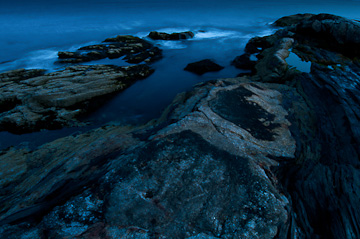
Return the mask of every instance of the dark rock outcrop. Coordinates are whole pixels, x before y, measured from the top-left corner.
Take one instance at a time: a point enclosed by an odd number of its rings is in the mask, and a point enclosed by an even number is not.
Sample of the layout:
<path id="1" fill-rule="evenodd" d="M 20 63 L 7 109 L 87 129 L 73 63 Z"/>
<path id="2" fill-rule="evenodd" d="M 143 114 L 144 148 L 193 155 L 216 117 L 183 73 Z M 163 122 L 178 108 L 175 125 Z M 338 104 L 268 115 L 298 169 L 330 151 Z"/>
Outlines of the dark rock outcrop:
<path id="1" fill-rule="evenodd" d="M 360 207 L 357 201 L 360 195 L 359 169 L 360 161 L 360 96 L 360 64 L 357 57 L 358 53 L 358 37 L 360 33 L 360 27 L 359 23 L 336 16 L 324 14 L 310 16 L 305 14 L 302 20 L 300 15 L 286 17 L 289 26 L 274 34 L 271 41 L 264 39 L 270 46 L 261 52 L 262 58 L 256 66 L 259 81 L 283 82 L 294 86 L 307 102 L 307 111 L 302 106 L 298 112 L 291 112 L 289 119 L 293 124 L 290 129 L 297 142 L 296 161 L 290 161 L 281 165 L 278 176 L 287 188 L 292 200 L 295 222 L 300 226 L 302 238 L 360 238 L 359 222 L 360 218 Z M 310 73 L 303 73 L 296 71 L 287 65 L 286 58 L 290 49 L 302 59 L 312 62 Z"/>
<path id="2" fill-rule="evenodd" d="M 162 32 L 153 31 L 149 33 L 148 37 L 154 40 L 181 40 L 193 38 L 195 34 L 194 33 L 190 31 L 177 33 L 172 33 L 170 34 Z"/>
<path id="3" fill-rule="evenodd" d="M 124 59 L 126 62 L 136 64 L 143 62 L 148 63 L 156 61 L 162 57 L 162 52 L 159 48 L 154 46 L 150 43 L 140 38 L 128 35 L 120 35 L 113 38 L 109 38 L 105 40 L 102 44 L 92 45 L 79 48 L 76 52 L 58 52 L 59 63 L 76 63 L 87 62 L 107 58 L 112 59 L 119 58 L 125 56 Z"/>
<path id="4" fill-rule="evenodd" d="M 233 65 L 237 68 L 247 70 L 251 70 L 253 71 L 256 64 L 256 61 L 254 61 L 250 59 L 251 55 L 246 53 L 245 54 L 238 56 L 230 63 Z"/>
<path id="5" fill-rule="evenodd" d="M 210 72 L 219 71 L 223 69 L 224 67 L 221 66 L 209 59 L 204 59 L 206 60 L 197 61 L 199 62 L 189 63 L 184 69 L 184 70 L 192 72 L 196 74 L 201 75 L 205 73 Z"/>
<path id="6" fill-rule="evenodd" d="M 76 118 L 95 107 L 106 99 L 103 97 L 109 96 L 114 93 L 119 92 L 128 87 L 137 80 L 145 78 L 154 71 L 146 65 L 137 65 L 125 67 L 120 67 L 108 65 L 101 65 L 87 66 L 83 66 L 71 66 L 62 71 L 45 74 L 43 70 L 16 70 L 0 74 L 0 105 L 1 109 L 0 114 L 0 130 L 4 130 L 19 134 L 44 129 L 52 129 L 77 124 Z"/>

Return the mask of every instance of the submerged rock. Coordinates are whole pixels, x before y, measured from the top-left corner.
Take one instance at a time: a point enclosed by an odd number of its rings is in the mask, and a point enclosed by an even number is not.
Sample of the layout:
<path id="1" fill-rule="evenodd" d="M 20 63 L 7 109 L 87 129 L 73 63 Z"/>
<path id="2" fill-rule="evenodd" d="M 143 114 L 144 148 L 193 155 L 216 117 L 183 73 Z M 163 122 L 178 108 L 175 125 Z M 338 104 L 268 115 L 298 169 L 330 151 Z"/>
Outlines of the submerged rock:
<path id="1" fill-rule="evenodd" d="M 178 40 L 189 39 L 194 37 L 194 33 L 190 31 L 177 33 L 172 33 L 170 34 L 162 32 L 153 31 L 149 33 L 148 37 L 154 40 Z"/>
<path id="2" fill-rule="evenodd" d="M 184 69 L 184 70 L 192 72 L 196 74 L 201 75 L 205 73 L 210 72 L 219 71 L 223 69 L 224 67 L 221 66 L 209 59 L 204 59 L 206 60 L 197 61 L 199 62 L 189 63 Z"/>
<path id="3" fill-rule="evenodd" d="M 120 35 L 113 38 L 108 38 L 101 44 L 86 46 L 80 48 L 74 52 L 64 52 L 62 51 L 58 52 L 59 63 L 76 63 L 87 62 L 107 58 L 112 59 L 119 58 L 124 56 L 124 60 L 129 63 L 137 64 L 143 62 L 147 63 L 156 61 L 162 57 L 162 52 L 159 48 L 154 46 L 150 43 L 140 38 L 128 35 Z"/>
<path id="4" fill-rule="evenodd" d="M 45 74 L 43 74 L 43 70 L 18 70 L 7 72 L 0 74 L 0 104 L 1 108 L 0 115 L 0 130 L 4 130 L 16 133 L 22 133 L 40 130 L 41 129 L 52 129 L 77 124 L 76 118 L 97 106 L 105 100 L 104 96 L 109 96 L 114 93 L 119 92 L 128 87 L 137 80 L 145 78 L 154 71 L 146 65 L 139 65 L 124 67 L 120 67 L 108 65 L 100 65 L 88 66 L 84 65 L 69 67 L 62 71 Z"/>

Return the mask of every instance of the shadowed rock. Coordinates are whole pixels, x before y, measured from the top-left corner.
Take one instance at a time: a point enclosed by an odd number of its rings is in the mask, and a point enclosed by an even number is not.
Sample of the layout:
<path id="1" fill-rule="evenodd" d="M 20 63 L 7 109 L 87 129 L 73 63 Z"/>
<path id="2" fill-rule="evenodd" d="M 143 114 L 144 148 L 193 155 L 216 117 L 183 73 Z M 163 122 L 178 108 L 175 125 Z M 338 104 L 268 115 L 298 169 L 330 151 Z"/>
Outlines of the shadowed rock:
<path id="1" fill-rule="evenodd" d="M 162 51 L 158 47 L 154 47 L 151 43 L 147 42 L 147 41 L 137 37 L 126 35 L 120 35 L 113 38 L 107 38 L 104 42 L 100 44 L 81 47 L 77 51 L 73 52 L 67 52 L 61 51 L 57 53 L 59 58 L 58 63 L 76 63 L 87 62 L 107 58 L 112 59 L 119 58 L 124 56 L 124 60 L 129 63 L 137 64 L 143 62 L 149 63 L 157 60 L 162 57 Z"/>
<path id="2" fill-rule="evenodd" d="M 240 56 L 238 56 L 230 63 L 233 65 L 237 68 L 247 70 L 251 70 L 253 71 L 256 64 L 256 61 L 254 61 L 250 60 L 251 55 L 249 54 L 244 54 Z"/>
<path id="3" fill-rule="evenodd" d="M 196 74 L 201 75 L 205 73 L 210 72 L 219 71 L 223 69 L 224 67 L 221 66 L 209 59 L 204 59 L 206 60 L 197 61 L 199 62 L 189 63 L 184 69 L 184 70 L 192 72 Z"/>
<path id="4" fill-rule="evenodd" d="M 189 39 L 194 37 L 194 33 L 190 31 L 177 33 L 172 33 L 170 34 L 162 32 L 153 31 L 149 33 L 148 37 L 154 40 L 180 40 Z"/>
<path id="5" fill-rule="evenodd" d="M 262 57 L 256 67 L 262 80 L 267 80 L 269 75 L 273 76 L 271 80 L 279 82 L 286 81 L 287 84 L 292 84 L 308 103 L 307 109 L 299 107 L 297 111 L 290 114 L 289 119 L 293 124 L 291 131 L 297 142 L 297 161 L 283 164 L 278 176 L 287 188 L 293 203 L 293 209 L 297 216 L 295 220 L 301 229 L 302 238 L 360 238 L 359 222 L 360 218 L 360 210 L 357 201 L 360 195 L 358 178 L 359 174 L 360 154 L 360 121 L 360 81 L 360 65 L 358 59 L 360 27 L 358 22 L 327 14 L 318 15 L 297 15 L 284 18 L 279 20 L 279 24 L 289 26 L 273 34 L 271 42 L 266 39 L 256 39 L 257 42 L 266 41 L 271 45 L 260 53 Z M 289 38 L 293 39 L 292 49 L 302 60 L 311 61 L 311 70 L 309 74 L 301 73 L 287 66 L 286 59 L 288 47 L 281 47 L 284 40 Z M 279 56 L 285 56 L 278 67 L 274 67 L 273 62 Z M 286 95 L 292 100 L 285 100 L 286 104 L 296 102 L 292 96 Z"/>

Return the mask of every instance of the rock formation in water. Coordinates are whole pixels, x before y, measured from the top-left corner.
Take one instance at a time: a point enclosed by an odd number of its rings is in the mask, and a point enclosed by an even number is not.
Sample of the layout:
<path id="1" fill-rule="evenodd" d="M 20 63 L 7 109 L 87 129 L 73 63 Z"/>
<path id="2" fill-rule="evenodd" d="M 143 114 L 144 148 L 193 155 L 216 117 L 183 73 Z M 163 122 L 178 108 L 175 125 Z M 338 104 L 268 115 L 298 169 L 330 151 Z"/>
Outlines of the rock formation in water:
<path id="1" fill-rule="evenodd" d="M 356 54 L 359 50 L 360 25 L 356 22 L 328 14 L 312 15 L 307 14 L 287 17 L 275 22 L 283 27 L 272 36 L 251 39 L 246 47 L 247 54 L 259 54 L 253 76 L 218 80 L 199 84 L 192 91 L 179 94 L 159 119 L 140 127 L 128 127 L 110 126 L 97 129 L 81 135 L 66 137 L 44 145 L 33 151 L 11 148 L 1 153 L 0 235 L 5 238 L 236 238 L 360 238 L 360 160 L 360 63 Z M 311 73 L 304 73 L 287 64 L 286 59 L 290 53 L 311 62 Z"/>
<path id="2" fill-rule="evenodd" d="M 170 34 L 162 32 L 153 31 L 149 33 L 148 37 L 154 40 L 183 40 L 192 38 L 196 35 L 194 33 L 190 31 L 177 33 L 172 33 Z"/>
<path id="3" fill-rule="evenodd" d="M 102 44 L 92 45 L 79 48 L 76 52 L 66 52 L 62 51 L 58 52 L 59 63 L 76 63 L 87 62 L 106 58 L 113 59 L 123 57 L 126 62 L 136 64 L 143 62 L 144 63 L 148 63 L 156 61 L 162 57 L 162 52 L 159 48 L 152 45 L 152 44 L 141 38 L 127 35 L 120 35 L 113 38 L 109 38 L 105 40 Z"/>
<path id="4" fill-rule="evenodd" d="M 155 71 L 145 64 L 122 67 L 107 65 L 80 65 L 67 67 L 65 70 L 44 74 L 44 70 L 16 70 L 3 73 L 0 74 L 0 131 L 8 131 L 19 134 L 44 129 L 53 129 L 80 124 L 76 120 L 76 118 L 97 107 L 113 94 L 121 91 L 128 87 L 138 80 L 145 78 Z"/>
<path id="5" fill-rule="evenodd" d="M 184 70 L 189 71 L 196 74 L 201 75 L 202 75 L 208 72 L 214 72 L 222 70 L 224 67 L 220 65 L 209 59 L 205 59 L 203 60 L 191 63 L 188 64 L 184 69 Z"/>

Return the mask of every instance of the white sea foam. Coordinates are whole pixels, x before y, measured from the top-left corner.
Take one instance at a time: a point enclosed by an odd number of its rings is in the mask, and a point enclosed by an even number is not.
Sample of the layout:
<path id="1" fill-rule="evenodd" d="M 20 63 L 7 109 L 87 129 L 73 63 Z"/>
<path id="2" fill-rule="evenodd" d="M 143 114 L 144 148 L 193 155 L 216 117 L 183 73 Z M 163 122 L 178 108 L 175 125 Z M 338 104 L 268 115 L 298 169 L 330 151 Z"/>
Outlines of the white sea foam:
<path id="1" fill-rule="evenodd" d="M 54 64 L 57 59 L 57 51 L 53 49 L 48 49 L 46 50 L 40 50 L 31 52 L 23 57 L 23 58 L 1 64 L 0 65 L 0 71 L 6 71 L 23 68 L 28 69 L 46 69 L 51 71 L 56 69 Z"/>
<path id="2" fill-rule="evenodd" d="M 184 42 L 178 41 L 170 41 L 160 40 L 162 41 L 157 41 L 157 45 L 158 44 L 162 47 L 160 48 L 167 49 L 182 49 L 187 48 L 187 46 Z"/>
<path id="3" fill-rule="evenodd" d="M 228 38 L 241 37 L 242 35 L 241 33 L 237 31 L 228 30 L 214 29 L 210 29 L 212 30 L 207 30 L 201 31 L 203 30 L 197 31 L 195 31 L 195 35 L 194 40 L 212 39 L 219 38 Z"/>

